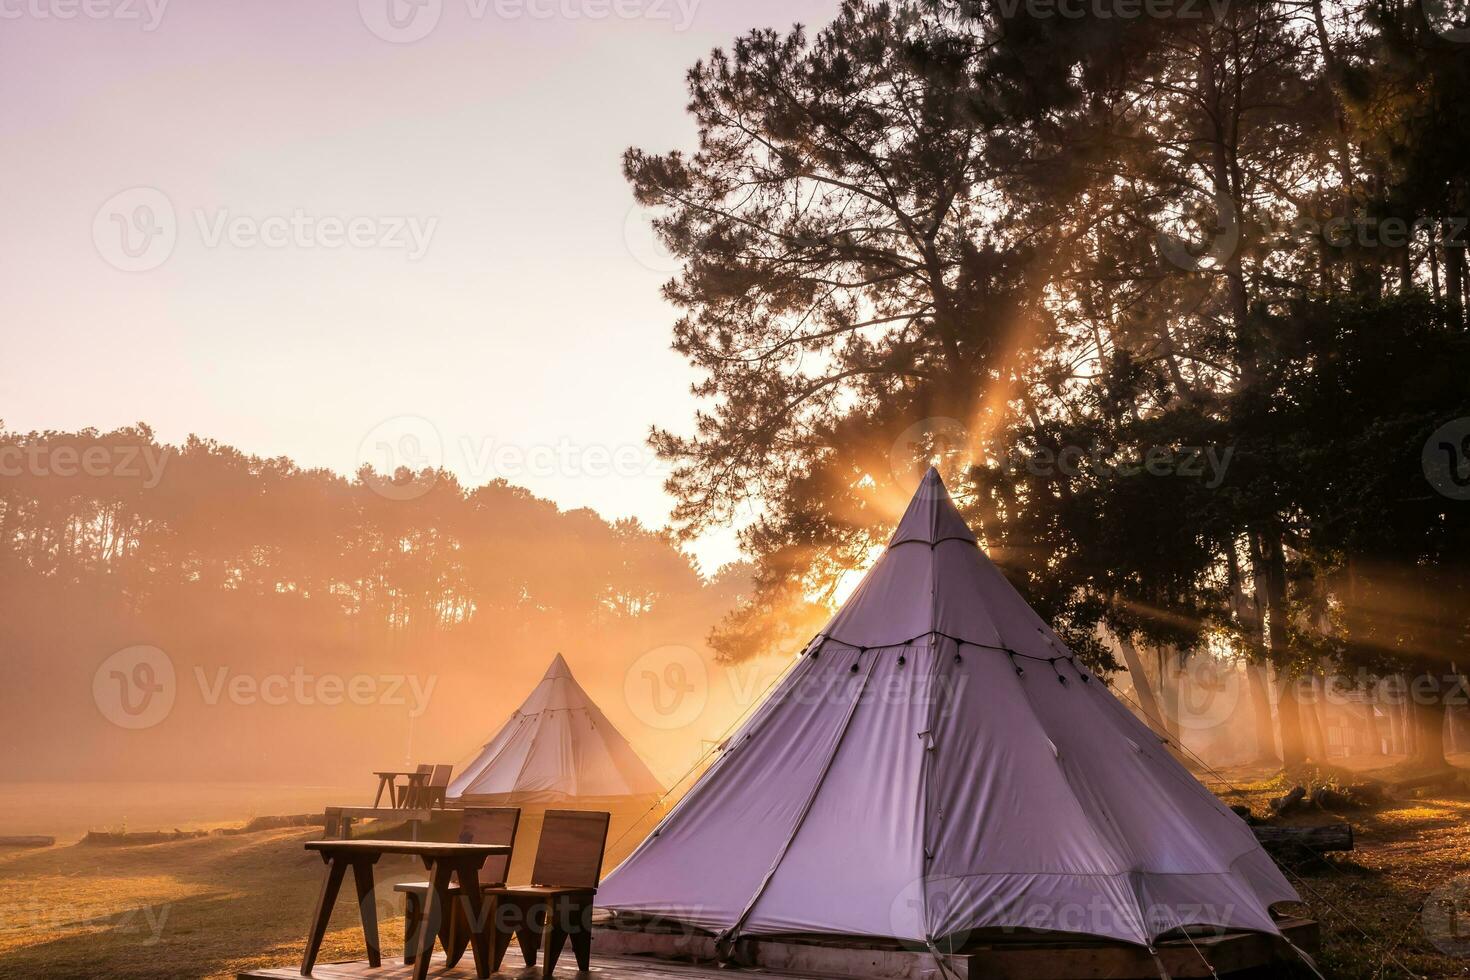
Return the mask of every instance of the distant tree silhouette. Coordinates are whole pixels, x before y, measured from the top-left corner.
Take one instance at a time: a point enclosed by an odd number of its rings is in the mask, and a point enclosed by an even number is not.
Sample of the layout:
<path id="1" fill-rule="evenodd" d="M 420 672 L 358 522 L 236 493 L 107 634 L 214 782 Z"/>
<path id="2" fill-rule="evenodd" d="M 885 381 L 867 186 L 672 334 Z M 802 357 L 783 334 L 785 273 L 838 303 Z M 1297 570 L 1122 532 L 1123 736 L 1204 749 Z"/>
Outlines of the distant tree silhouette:
<path id="1" fill-rule="evenodd" d="M 433 744 L 436 731 L 455 755 L 491 728 L 559 649 L 584 666 L 605 666 L 589 680 L 616 694 L 627 665 L 649 648 L 675 643 L 700 647 L 709 628 L 740 601 L 746 575 L 738 565 L 711 582 L 666 535 L 630 519 L 607 522 L 590 510 L 566 511 L 502 480 L 467 490 L 449 473 L 436 473 L 423 496 L 399 501 L 374 491 L 385 477 L 366 471 L 350 479 L 192 437 L 178 447 L 160 444 L 146 425 L 107 431 L 0 433 L 0 648 L 10 676 L 0 698 L 12 774 L 137 775 L 325 778 L 399 760 L 409 730 L 404 708 L 267 708 L 201 704 L 197 689 L 220 674 L 411 674 L 437 678 L 436 710 L 413 722 L 418 744 Z M 99 717 L 91 692 L 92 672 L 107 655 L 138 643 L 159 647 L 175 662 L 181 695 L 174 717 L 155 731 L 122 734 Z"/>

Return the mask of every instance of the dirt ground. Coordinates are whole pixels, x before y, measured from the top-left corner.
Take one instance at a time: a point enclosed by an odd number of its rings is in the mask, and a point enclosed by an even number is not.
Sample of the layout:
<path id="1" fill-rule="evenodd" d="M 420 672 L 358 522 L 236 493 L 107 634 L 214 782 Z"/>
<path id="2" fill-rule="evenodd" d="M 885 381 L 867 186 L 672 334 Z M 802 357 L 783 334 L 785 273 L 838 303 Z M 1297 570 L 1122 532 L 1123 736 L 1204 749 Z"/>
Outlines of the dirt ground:
<path id="1" fill-rule="evenodd" d="M 1343 807 L 1331 812 L 1309 808 L 1280 820 L 1283 824 L 1307 825 L 1347 821 L 1354 828 L 1355 850 L 1286 865 L 1287 876 L 1305 901 L 1296 910 L 1320 921 L 1324 942 L 1318 965 L 1328 978 L 1348 980 L 1416 977 L 1435 978 L 1470 976 L 1470 914 L 1462 924 L 1455 920 L 1456 899 L 1470 913 L 1470 792 L 1443 789 L 1422 791 L 1415 798 L 1387 801 L 1368 807 Z M 1233 768 L 1201 777 L 1227 803 L 1248 805 L 1257 816 L 1269 812 L 1269 799 L 1280 796 L 1301 778 L 1289 780 L 1279 774 Z M 1405 773 L 1367 771 L 1359 775 L 1404 777 Z M 1454 761 L 1463 768 L 1470 760 L 1458 756 Z"/>
<path id="2" fill-rule="evenodd" d="M 300 846 L 317 831 L 285 830 L 204 838 L 137 847 L 62 846 L 32 851 L 0 850 L 0 977 L 230 977 L 243 968 L 296 963 L 321 877 L 321 861 Z M 1314 810 L 1287 819 L 1300 824 L 1348 819 L 1356 831 L 1356 851 L 1292 866 L 1287 874 L 1306 900 L 1303 912 L 1319 919 L 1324 929 L 1321 971 L 1331 978 L 1470 977 L 1470 916 L 1457 946 L 1452 882 L 1465 881 L 1464 904 L 1470 909 L 1470 794 L 1441 791 L 1420 797 L 1334 813 Z M 1230 769 L 1206 780 L 1227 802 L 1247 804 L 1258 814 L 1286 787 L 1281 775 Z M 421 877 L 413 862 L 385 857 L 380 866 L 378 900 L 385 950 L 402 943 L 402 905 L 390 884 Z M 351 902 L 339 902 L 322 958 L 359 958 L 362 947 Z M 609 866 L 627 852 L 634 842 L 627 838 L 609 852 Z"/>

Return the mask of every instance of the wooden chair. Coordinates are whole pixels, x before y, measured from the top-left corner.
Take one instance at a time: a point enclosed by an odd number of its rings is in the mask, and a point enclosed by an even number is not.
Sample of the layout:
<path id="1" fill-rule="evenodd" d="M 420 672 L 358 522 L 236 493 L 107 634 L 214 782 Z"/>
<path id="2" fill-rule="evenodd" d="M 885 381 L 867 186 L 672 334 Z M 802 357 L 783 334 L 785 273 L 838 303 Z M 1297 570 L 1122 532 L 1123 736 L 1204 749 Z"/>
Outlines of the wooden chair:
<path id="1" fill-rule="evenodd" d="M 469 808 L 464 810 L 458 841 L 462 843 L 509 843 L 514 846 L 520 815 L 519 808 Z M 470 925 L 465 902 L 459 900 L 459 884 L 456 880 L 449 889 L 454 900 L 440 923 L 435 924 L 450 968 L 458 963 L 470 941 Z M 398 883 L 393 890 L 406 895 L 404 964 L 413 964 L 419 928 L 423 928 L 425 902 L 430 883 L 426 881 Z M 508 875 L 512 854 L 487 857 L 479 873 L 482 886 L 503 887 Z"/>
<path id="2" fill-rule="evenodd" d="M 345 840 L 351 838 L 351 818 L 343 815 L 341 807 L 326 807 L 324 813 L 324 830 L 322 840 Z"/>
<path id="3" fill-rule="evenodd" d="M 410 781 L 406 786 L 399 788 L 396 804 L 399 809 L 417 807 L 419 793 L 414 782 Z M 431 774 L 435 767 L 430 764 L 421 764 L 416 767 L 417 774 Z"/>
<path id="4" fill-rule="evenodd" d="M 593 901 L 599 881 L 610 818 L 607 812 L 547 810 L 532 872 L 532 885 L 516 887 L 487 887 L 483 890 L 495 899 L 491 916 L 493 929 L 492 972 L 498 972 L 513 934 L 516 938 L 528 966 L 535 966 L 538 946 L 543 952 L 542 977 L 552 978 L 555 964 L 567 940 L 571 941 L 579 969 L 585 972 L 590 968 Z"/>
<path id="5" fill-rule="evenodd" d="M 417 805 L 427 809 L 432 809 L 436 803 L 443 810 L 447 804 L 446 795 L 452 772 L 452 765 L 435 765 L 432 770 L 432 774 L 423 792 L 423 796 Z"/>

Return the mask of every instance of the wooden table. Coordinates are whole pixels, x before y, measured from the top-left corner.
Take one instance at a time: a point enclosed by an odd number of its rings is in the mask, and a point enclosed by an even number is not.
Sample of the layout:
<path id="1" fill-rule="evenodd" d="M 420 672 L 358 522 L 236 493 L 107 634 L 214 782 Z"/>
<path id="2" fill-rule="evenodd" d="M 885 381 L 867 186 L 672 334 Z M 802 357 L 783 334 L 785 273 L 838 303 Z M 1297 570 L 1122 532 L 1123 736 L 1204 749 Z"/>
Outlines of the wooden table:
<path id="1" fill-rule="evenodd" d="M 379 782 L 373 808 L 378 808 L 385 789 L 388 794 L 390 807 L 404 807 L 413 799 L 415 791 L 421 788 L 431 776 L 432 772 L 406 771 L 375 771 L 374 775 L 378 778 Z M 396 779 L 402 775 L 409 783 L 401 797 L 397 794 Z"/>
<path id="2" fill-rule="evenodd" d="M 438 931 L 433 927 L 439 918 L 448 913 L 450 879 L 457 877 L 461 899 L 468 903 L 467 913 L 477 976 L 484 979 L 490 975 L 490 960 L 486 932 L 487 922 L 478 874 L 487 856 L 510 854 L 512 844 L 470 844 L 376 840 L 324 840 L 306 842 L 305 849 L 319 852 L 328 865 L 310 930 L 300 972 L 305 977 L 311 976 L 347 868 L 352 868 L 369 964 L 374 969 L 382 966 L 373 885 L 373 865 L 385 854 L 418 855 L 428 872 L 430 887 L 424 901 L 412 978 L 426 980 Z"/>

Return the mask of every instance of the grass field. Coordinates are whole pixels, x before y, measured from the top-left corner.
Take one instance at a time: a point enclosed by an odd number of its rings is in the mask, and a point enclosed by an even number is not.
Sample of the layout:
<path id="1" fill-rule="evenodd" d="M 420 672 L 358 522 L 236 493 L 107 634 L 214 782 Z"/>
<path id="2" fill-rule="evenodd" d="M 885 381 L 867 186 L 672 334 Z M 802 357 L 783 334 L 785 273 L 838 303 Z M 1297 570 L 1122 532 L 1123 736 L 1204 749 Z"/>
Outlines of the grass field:
<path id="1" fill-rule="evenodd" d="M 204 838 L 137 847 L 60 846 L 36 851 L 0 851 L 0 977 L 229 977 L 242 968 L 296 963 L 320 880 L 321 862 L 301 847 L 316 831 L 287 830 Z M 1443 977 L 1470 976 L 1470 960 L 1439 952 L 1422 925 L 1420 911 L 1432 891 L 1470 872 L 1470 795 L 1436 795 L 1333 814 L 1314 812 L 1294 819 L 1304 822 L 1348 819 L 1357 831 L 1357 851 L 1292 868 L 1291 876 L 1324 930 L 1323 973 L 1332 978 Z M 386 857 L 380 865 L 378 897 L 385 949 L 394 949 L 402 937 L 401 905 L 390 883 L 421 877 L 415 863 Z M 1235 771 L 1224 775 L 1234 790 L 1221 789 L 1222 796 L 1264 812 L 1267 798 L 1282 793 L 1281 778 Z M 351 902 L 339 902 L 322 958 L 359 958 L 362 949 Z M 609 852 L 610 862 L 620 859 L 634 843 L 630 835 Z"/>

